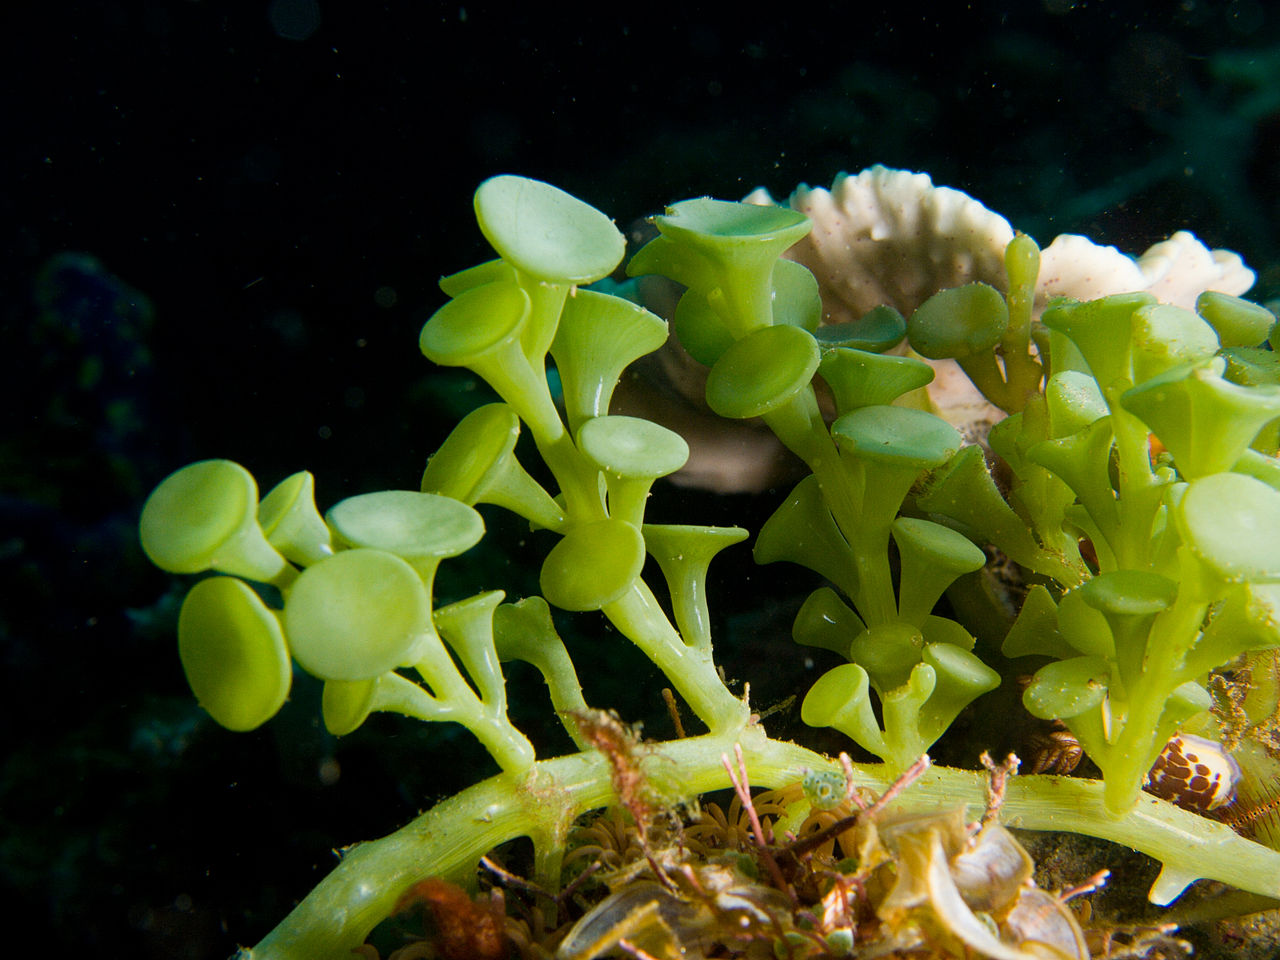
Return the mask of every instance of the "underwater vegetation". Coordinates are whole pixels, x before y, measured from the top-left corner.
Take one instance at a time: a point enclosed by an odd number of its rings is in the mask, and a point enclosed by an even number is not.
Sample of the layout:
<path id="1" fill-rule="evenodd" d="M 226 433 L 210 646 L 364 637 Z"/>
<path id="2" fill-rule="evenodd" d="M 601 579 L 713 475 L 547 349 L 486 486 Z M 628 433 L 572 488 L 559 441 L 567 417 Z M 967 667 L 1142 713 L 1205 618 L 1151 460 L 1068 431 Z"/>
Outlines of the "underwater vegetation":
<path id="1" fill-rule="evenodd" d="M 624 239 L 606 215 L 550 185 L 512 175 L 487 179 L 474 195 L 477 223 L 498 257 L 440 281 L 448 300 L 423 326 L 418 345 L 431 363 L 473 370 L 501 397 L 467 414 L 427 462 L 419 489 L 363 493 L 318 510 L 313 475 L 301 470 L 260 496 L 253 474 L 227 459 L 195 462 L 162 481 L 142 509 L 141 543 L 154 564 L 195 577 L 178 617 L 179 658 L 198 702 L 228 730 L 254 730 L 288 701 L 294 665 L 323 681 L 323 723 L 336 736 L 356 731 L 374 711 L 463 725 L 487 748 L 501 772 L 443 801 L 391 836 L 347 848 L 335 869 L 247 956 L 345 958 L 402 905 L 424 904 L 432 933 L 406 956 L 787 956 L 1087 957 L 1111 947 L 1066 900 L 1103 883 L 1101 875 L 1057 893 L 1031 885 L 1031 859 L 1004 825 L 1101 836 L 1161 862 L 1150 899 L 1167 905 L 1200 877 L 1280 899 L 1280 853 L 1209 814 L 1229 810 L 1236 790 L 1266 797 L 1275 761 L 1280 587 L 1280 367 L 1274 362 L 1275 316 L 1240 297 L 1253 278 L 1237 257 L 1178 234 L 1136 260 L 1072 237 L 1040 247 L 973 200 L 912 175 L 876 168 L 782 204 L 688 199 L 652 220 L 659 234 L 626 263 L 631 278 L 667 278 L 681 293 L 669 322 L 644 306 L 643 284 L 601 285 L 626 255 Z M 745 695 L 732 692 L 716 660 L 705 583 L 716 554 L 751 537 L 756 563 L 799 563 L 822 578 L 795 618 L 793 639 L 843 658 L 802 694 L 804 723 L 837 729 L 873 761 L 836 760 L 769 734 Z M 664 523 L 647 510 L 652 485 L 687 466 L 692 441 L 653 419 L 610 412 L 621 377 L 639 359 L 665 350 L 690 369 L 708 418 L 772 437 L 796 458 L 802 475 L 761 529 Z M 1022 674 L 1024 707 L 1102 771 L 1102 780 L 1016 773 L 1016 759 L 972 771 L 931 766 L 925 755 L 975 700 Z M 614 628 L 600 643 L 632 643 L 664 674 L 680 734 L 643 743 L 601 704 L 587 704 L 572 652 L 558 634 L 552 612 L 600 612 Z M 538 595 L 511 600 L 495 583 L 444 607 L 432 598 L 438 569 L 486 536 L 478 504 L 514 512 L 543 544 Z M 546 758 L 509 717 L 505 662 L 534 666 L 576 752 Z M 518 923 L 495 894 L 472 898 L 482 872 L 525 910 Z M 508 870 L 488 855 L 520 838 L 532 853 Z M 736 799 L 728 815 L 697 797 L 731 787 Z M 1134 953 L 1156 944 L 1165 931 L 1124 932 Z M 542 464 L 529 471 L 516 454 L 523 433 Z M 665 581 L 655 590 L 645 577 L 650 558 Z"/>

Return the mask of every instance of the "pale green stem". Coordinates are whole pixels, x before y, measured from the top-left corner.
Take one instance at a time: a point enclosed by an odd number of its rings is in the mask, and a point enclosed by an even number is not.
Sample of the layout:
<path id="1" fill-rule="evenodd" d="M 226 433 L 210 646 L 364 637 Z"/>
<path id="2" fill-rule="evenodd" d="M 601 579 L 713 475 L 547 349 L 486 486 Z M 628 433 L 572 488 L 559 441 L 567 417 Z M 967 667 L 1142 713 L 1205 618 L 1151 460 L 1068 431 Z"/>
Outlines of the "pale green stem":
<path id="1" fill-rule="evenodd" d="M 806 462 L 817 478 L 823 499 L 854 554 L 857 586 L 851 599 L 865 622 L 871 627 L 896 619 L 896 604 L 887 552 L 889 526 L 902 503 L 899 496 L 886 518 L 882 511 L 869 510 L 867 503 L 874 493 L 866 488 L 867 476 L 876 476 L 876 467 L 861 462 L 853 455 L 842 455 L 821 417 L 812 388 L 807 386 L 789 402 L 763 418 L 783 443 Z"/>
<path id="2" fill-rule="evenodd" d="M 998 364 L 994 349 L 955 359 L 969 379 L 992 404 L 1009 413 L 1015 413 L 1025 405 L 1026 395 L 1019 398 L 1022 402 L 1016 403 L 1005 377 L 1005 373 Z"/>
<path id="3" fill-rule="evenodd" d="M 844 530 L 854 551 L 858 572 L 858 595 L 855 599 L 858 610 L 869 627 L 899 619 L 889 560 L 888 548 L 892 524 L 914 480 L 922 471 L 914 467 L 902 468 L 869 461 L 865 466 L 866 489 L 857 526 Z"/>
<path id="4" fill-rule="evenodd" d="M 1009 413 L 1015 413 L 1025 408 L 1029 398 L 1039 392 L 1043 375 L 1043 366 L 1030 354 L 1030 327 L 1034 288 L 1030 284 L 1027 288 L 1011 289 L 1007 297 L 1010 319 L 1010 323 L 1001 341 L 999 349 L 1004 371 L 1004 378 L 1007 385 L 1006 399 L 1010 406 L 1002 408 Z"/>
<path id="5" fill-rule="evenodd" d="M 1007 385 L 1006 398 L 1010 406 L 1003 408 L 1010 413 L 1015 413 L 1025 408 L 1029 398 L 1039 392 L 1044 368 L 1030 353 L 1030 328 L 1034 299 L 1034 277 L 1025 285 L 1012 285 L 1006 298 L 1009 311 L 1009 324 L 998 348 L 1004 371 L 1004 378 Z"/>
<path id="6" fill-rule="evenodd" d="M 881 703 L 884 727 L 883 733 L 887 752 L 883 758 L 889 763 L 891 769 L 899 772 L 907 769 L 929 746 L 919 730 L 919 702 L 906 702 L 898 698 L 886 698 L 882 696 Z"/>
<path id="7" fill-rule="evenodd" d="M 528 834 L 534 845 L 534 868 L 532 880 L 543 890 L 553 893 L 560 892 L 564 862 L 572 822 L 559 818 L 546 830 L 531 830 Z M 542 910 L 548 929 L 554 929 L 558 923 L 559 903 L 551 898 L 540 898 L 539 906 Z"/>
<path id="8" fill-rule="evenodd" d="M 521 344 L 524 353 L 535 368 L 544 363 L 546 354 L 554 337 L 565 302 L 570 290 L 568 285 L 544 281 L 518 271 L 519 284 L 530 297 L 531 308 L 529 321 L 522 333 Z"/>
<path id="9" fill-rule="evenodd" d="M 520 771 L 528 769 L 534 762 L 535 752 L 531 742 L 508 720 L 503 704 L 489 704 L 481 700 L 459 674 L 456 667 L 439 640 L 427 647 L 427 655 L 415 668 L 431 687 L 436 699 L 448 711 L 444 716 L 435 718 L 452 720 L 465 726 L 485 747 L 504 771 Z"/>
<path id="10" fill-rule="evenodd" d="M 808 383 L 786 402 L 761 417 L 784 445 L 804 461 L 817 474 L 823 466 L 830 467 L 838 460 L 838 452 L 820 412 L 812 385 Z"/>
<path id="11" fill-rule="evenodd" d="M 1172 608 L 1157 616 L 1150 629 L 1141 663 L 1135 664 L 1118 649 L 1117 654 L 1126 686 L 1128 698 L 1122 728 L 1112 739 L 1113 748 L 1103 771 L 1106 779 L 1108 808 L 1118 812 L 1128 810 L 1136 802 L 1146 774 L 1170 732 L 1160 723 L 1165 705 L 1173 691 L 1187 679 L 1181 669 L 1185 654 L 1197 636 L 1209 605 L 1198 595 L 1192 580 L 1183 579 L 1183 587 Z"/>
<path id="12" fill-rule="evenodd" d="M 609 516 L 616 519 L 621 519 L 639 528 L 643 525 L 647 500 L 655 478 L 623 478 L 611 477 L 606 474 L 608 493 Z"/>
<path id="13" fill-rule="evenodd" d="M 616 801 L 606 761 L 593 752 L 542 761 L 526 776 L 501 774 L 449 798 L 388 837 L 350 847 L 330 874 L 261 943 L 241 956 L 255 960 L 349 960 L 352 951 L 391 911 L 408 886 L 432 876 L 468 883 L 480 856 L 505 842 L 528 835 L 553 844 L 577 817 Z M 1070 831 L 1102 838 L 1147 853 L 1165 865 L 1151 893 L 1156 902 L 1168 903 L 1192 880 L 1206 877 L 1264 896 L 1280 896 L 1280 853 L 1239 837 L 1227 825 L 1211 821 L 1152 797 L 1119 818 L 1105 811 L 1100 781 L 1029 775 L 1010 780 L 1000 818 L 1008 825 L 1022 829 Z M 734 742 L 741 743 L 751 782 L 756 788 L 777 788 L 798 782 L 808 771 L 838 771 L 834 762 L 794 744 L 767 739 L 759 726 L 719 734 L 646 746 L 642 761 L 651 786 L 670 802 L 730 786 L 721 756 L 732 755 Z M 893 802 L 893 809 L 905 812 L 966 807 L 966 817 L 975 818 L 985 807 L 984 774 L 934 767 Z M 882 792 L 892 779 L 884 765 L 855 765 L 855 786 Z"/>
<path id="14" fill-rule="evenodd" d="M 535 761 L 535 749 L 529 740 L 511 723 L 505 714 L 495 715 L 485 712 L 471 721 L 461 721 L 480 742 L 504 771 L 517 772 L 529 769 Z"/>
<path id="15" fill-rule="evenodd" d="M 545 361 L 542 357 L 530 362 L 520 350 L 519 345 L 512 345 L 510 349 L 494 355 L 487 355 L 470 366 L 491 385 L 538 437 L 547 442 L 557 439 L 566 430 L 551 396 L 546 379 Z"/>
<path id="16" fill-rule="evenodd" d="M 772 269 L 754 265 L 735 269 L 728 265 L 721 276 L 722 281 L 717 292 L 723 297 L 724 311 L 721 315 L 724 323 L 736 340 L 740 340 L 754 330 L 768 326 L 773 322 L 772 301 L 773 294 Z"/>
<path id="17" fill-rule="evenodd" d="M 719 732 L 740 727 L 750 714 L 747 704 L 732 695 L 718 673 L 709 647 L 686 645 L 670 623 L 653 594 L 641 578 L 637 577 L 628 592 L 620 599 L 603 607 L 602 611 L 617 628 L 643 651 L 660 670 L 693 711 L 712 732 Z"/>
<path id="18" fill-rule="evenodd" d="M 435 697 L 419 684 L 408 678 L 392 671 L 377 679 L 378 686 L 372 709 L 381 712 L 391 712 L 427 722 L 452 721 L 457 719 L 457 711 L 454 706 Z"/>
<path id="19" fill-rule="evenodd" d="M 532 430 L 540 455 L 557 480 L 564 502 L 564 508 L 569 522 L 584 523 L 604 519 L 608 516 L 602 496 L 598 470 L 577 449 L 568 433 L 563 430 L 553 438 Z"/>
<path id="20" fill-rule="evenodd" d="M 1148 431 L 1143 423 L 1120 406 L 1118 397 L 1121 389 L 1108 390 L 1107 400 L 1112 412 L 1111 421 L 1115 437 L 1119 471 L 1118 509 L 1120 513 L 1119 526 L 1112 545 L 1119 569 L 1148 570 L 1151 561 L 1152 539 L 1155 516 L 1161 502 L 1163 486 L 1153 473 L 1150 462 Z"/>
<path id="21" fill-rule="evenodd" d="M 1044 370 L 1041 364 L 1032 358 L 1024 345 L 1023 350 L 1004 355 L 1004 363 L 1008 386 L 1008 400 L 1011 408 L 1007 411 L 1013 413 L 1025 408 L 1029 398 L 1040 392 Z"/>
<path id="22" fill-rule="evenodd" d="M 528 428 L 544 461 L 555 476 L 565 501 L 564 508 L 574 521 L 585 522 L 606 517 L 598 486 L 598 471 L 590 465 L 576 448 L 552 399 L 546 382 L 545 359 L 542 355 L 529 362 L 517 349 L 499 358 L 489 358 L 485 364 L 475 366 L 476 370 L 495 387 Z"/>
<path id="23" fill-rule="evenodd" d="M 587 745 L 576 723 L 572 721 L 570 715 L 588 709 L 572 662 L 565 647 L 558 637 L 548 638 L 535 634 L 521 635 L 504 639 L 499 652 L 503 659 L 513 658 L 527 662 L 538 670 L 547 686 L 552 704 L 566 732 L 580 749 L 586 749 Z"/>

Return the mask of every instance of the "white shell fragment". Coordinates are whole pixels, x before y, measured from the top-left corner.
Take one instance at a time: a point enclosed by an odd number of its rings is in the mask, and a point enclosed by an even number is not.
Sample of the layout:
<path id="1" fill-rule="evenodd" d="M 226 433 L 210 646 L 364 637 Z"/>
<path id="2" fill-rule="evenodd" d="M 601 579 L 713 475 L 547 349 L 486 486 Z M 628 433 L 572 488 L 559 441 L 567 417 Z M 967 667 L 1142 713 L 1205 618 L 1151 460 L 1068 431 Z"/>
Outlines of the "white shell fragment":
<path id="1" fill-rule="evenodd" d="M 897 864 L 895 882 L 876 912 L 889 929 L 910 930 L 909 919 L 920 910 L 930 910 L 938 926 L 981 956 L 1004 960 L 1088 960 L 1090 955 L 1082 928 L 1066 901 L 1037 887 L 1031 879 L 1031 859 L 1008 830 L 994 821 L 970 837 L 961 817 L 944 813 L 899 819 L 891 815 L 878 824 L 880 838 L 892 851 Z"/>

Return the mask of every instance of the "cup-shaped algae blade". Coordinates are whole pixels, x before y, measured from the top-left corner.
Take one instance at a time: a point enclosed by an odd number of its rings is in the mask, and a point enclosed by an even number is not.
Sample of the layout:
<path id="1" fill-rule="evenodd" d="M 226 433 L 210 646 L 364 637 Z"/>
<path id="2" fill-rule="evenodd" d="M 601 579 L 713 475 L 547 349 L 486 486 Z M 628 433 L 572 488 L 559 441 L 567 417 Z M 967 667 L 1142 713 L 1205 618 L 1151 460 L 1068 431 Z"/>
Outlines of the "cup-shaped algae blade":
<path id="1" fill-rule="evenodd" d="M 299 471 L 277 484 L 262 501 L 258 510 L 259 523 L 269 543 L 288 559 L 304 567 L 333 553 L 330 531 L 316 508 L 314 497 L 314 476 L 308 471 Z"/>
<path id="2" fill-rule="evenodd" d="M 1045 387 L 1045 407 L 1049 416 L 1051 438 L 1058 438 L 1074 434 L 1109 414 L 1110 410 L 1094 379 L 1081 371 L 1068 370 L 1051 375 Z"/>
<path id="3" fill-rule="evenodd" d="M 1051 330 L 1063 335 L 1073 343 L 1106 396 L 1111 388 L 1132 383 L 1131 318 L 1135 310 L 1156 304 L 1156 298 L 1147 292 L 1112 295 L 1088 302 L 1062 301 L 1050 305 L 1042 315 L 1042 323 Z M 1054 359 L 1055 371 L 1067 368 Z"/>
<path id="4" fill-rule="evenodd" d="M 882 353 L 898 345 L 906 335 L 906 321 L 897 309 L 889 305 L 881 305 L 873 308 L 856 320 L 823 325 L 814 333 L 823 348 L 844 347 L 878 353 Z"/>
<path id="5" fill-rule="evenodd" d="M 285 627 L 290 649 L 300 665 L 311 674 L 326 680 L 360 681 L 372 679 L 388 671 L 418 662 L 424 643 L 438 642 L 432 626 L 429 590 L 416 571 L 402 559 L 384 551 L 360 548 L 342 551 L 304 570 L 292 587 L 285 608 Z"/>
<path id="6" fill-rule="evenodd" d="M 423 326 L 419 340 L 420 349 L 429 360 L 440 365 L 467 367 L 485 379 L 497 392 L 540 437 L 556 439 L 564 430 L 546 384 L 544 370 L 529 360 L 522 348 L 521 335 L 531 315 L 531 300 L 517 283 L 498 281 L 467 290 L 441 307 Z"/>
<path id="7" fill-rule="evenodd" d="M 857 570 L 853 551 L 838 527 L 823 496 L 818 478 L 811 474 L 798 483 L 761 528 L 753 548 L 753 557 L 759 565 L 786 560 L 808 567 L 839 586 L 850 598 L 857 595 Z"/>
<path id="8" fill-rule="evenodd" d="M 878 692 L 885 693 L 907 682 L 912 671 L 920 662 L 925 643 L 920 628 L 901 620 L 891 620 L 872 625 L 864 632 L 854 637 L 849 647 L 849 658 L 865 668 Z"/>
<path id="9" fill-rule="evenodd" d="M 1231 383 L 1222 376 L 1224 361 L 1219 357 L 1204 362 L 1184 365 L 1169 370 L 1125 392 L 1121 398 L 1122 405 L 1141 420 L 1160 440 L 1173 457 L 1179 473 L 1187 480 L 1230 469 L 1239 461 L 1264 425 L 1280 416 L 1280 387 L 1270 385 L 1246 387 Z"/>
<path id="10" fill-rule="evenodd" d="M 829 587 L 821 587 L 811 593 L 804 602 L 793 623 L 792 636 L 797 643 L 827 649 L 839 654 L 847 659 L 850 653 L 850 641 L 868 628 L 858 615 Z"/>
<path id="11" fill-rule="evenodd" d="M 915 310 L 907 323 L 907 335 L 913 349 L 929 359 L 960 358 L 991 352 L 999 342 L 1009 323 L 1007 304 L 999 292 L 987 284 L 973 283 L 940 291 L 928 299 Z"/>
<path id="12" fill-rule="evenodd" d="M 881 405 L 861 408 L 839 418 L 832 426 L 832 433 L 847 448 L 860 458 L 887 465 L 905 468 L 917 472 L 943 465 L 959 448 L 962 442 L 959 433 L 945 421 L 927 412 L 899 407 Z"/>
<path id="13" fill-rule="evenodd" d="M 978 697 L 999 687 L 1000 675 L 971 652 L 950 643 L 927 644 L 922 654 L 922 661 L 933 668 L 935 676 L 934 689 L 921 709 L 919 720 L 920 733 L 927 744 L 931 744 L 946 731 L 962 710 Z"/>
<path id="14" fill-rule="evenodd" d="M 899 517 L 892 524 L 892 535 L 898 546 L 901 560 L 901 573 L 899 591 L 899 616 L 919 627 L 944 592 L 958 576 L 983 568 L 986 562 L 986 553 L 963 535 L 945 526 L 923 519 Z"/>
<path id="15" fill-rule="evenodd" d="M 887 760 L 890 752 L 876 718 L 870 698 L 869 678 L 865 670 L 856 664 L 851 663 L 838 666 L 828 671 L 810 688 L 802 704 L 801 717 L 806 724 L 816 727 L 828 726 L 840 731 L 870 752 Z"/>
<path id="16" fill-rule="evenodd" d="M 735 338 L 718 315 L 705 295 L 697 290 L 690 288 L 680 297 L 672 321 L 673 329 L 682 347 L 697 361 L 711 367 L 727 349 L 735 343 Z"/>
<path id="17" fill-rule="evenodd" d="M 494 642 L 493 623 L 494 612 L 505 596 L 501 590 L 480 593 L 436 610 L 433 619 L 437 630 L 462 663 L 487 706 L 495 711 L 505 711 L 505 687 Z"/>
<path id="18" fill-rule="evenodd" d="M 171 573 L 200 573 L 211 569 L 259 581 L 284 585 L 294 573 L 279 552 L 268 543 L 257 522 L 258 500 L 256 481 L 246 469 L 233 461 L 218 459 L 192 463 L 168 476 L 149 496 L 143 508 L 140 523 L 140 538 L 144 551 L 155 565 Z"/>
<path id="19" fill-rule="evenodd" d="M 1253 477 L 1234 473 L 1219 473 L 1198 480 L 1190 484 L 1174 510 L 1179 532 L 1197 559 L 1225 583 L 1280 582 L 1280 492 Z"/>
<path id="20" fill-rule="evenodd" d="M 231 577 L 213 577 L 197 583 L 187 595 L 179 615 L 178 628 L 179 653 L 186 678 L 200 705 L 222 726 L 237 732 L 254 729 L 275 715 L 286 700 L 291 686 L 291 662 L 277 614 L 265 606 L 254 591 L 241 581 Z"/>
<path id="21" fill-rule="evenodd" d="M 1217 334 L 1222 347 L 1254 347 L 1266 341 L 1276 323 L 1276 315 L 1265 307 L 1232 295 L 1210 290 L 1203 293 L 1196 299 L 1196 312 L 1213 327 Z"/>
<path id="22" fill-rule="evenodd" d="M 529 663 L 538 670 L 547 685 L 552 705 L 571 739 L 584 751 L 589 747 L 572 716 L 588 709 L 574 666 L 563 641 L 556 631 L 548 603 L 541 596 L 532 596 L 515 603 L 501 604 L 495 612 L 493 619 L 495 647 L 502 661 L 514 659 Z"/>
<path id="23" fill-rule="evenodd" d="M 421 686 L 392 670 L 374 678 L 356 681 L 326 680 L 323 689 L 321 706 L 322 718 L 327 730 L 334 736 L 344 736 L 359 728 L 372 712 L 393 712 L 423 720 L 450 719 L 450 707 L 437 701 Z"/>
<path id="24" fill-rule="evenodd" d="M 452 299 L 473 288 L 496 281 L 517 282 L 518 275 L 514 267 L 500 258 L 496 258 L 441 278 L 438 284 L 441 290 Z"/>
<path id="25" fill-rule="evenodd" d="M 1220 345 L 1218 337 L 1212 326 L 1194 312 L 1171 304 L 1153 304 L 1136 309 L 1131 316 L 1133 380 L 1137 384 L 1182 364 L 1205 361 L 1217 354 Z"/>
<path id="26" fill-rule="evenodd" d="M 810 270 L 802 264 L 792 260 L 780 258 L 773 261 L 772 276 L 772 296 L 773 318 L 775 324 L 786 324 L 800 327 L 813 334 L 819 329 L 822 315 L 822 302 L 819 284 Z"/>
<path id="27" fill-rule="evenodd" d="M 780 254 L 808 233 L 812 226 L 805 216 L 788 208 L 738 203 L 703 198 L 677 203 L 653 221 L 663 236 L 664 258 L 675 263 L 677 270 L 670 274 L 707 296 L 717 289 L 723 300 L 722 318 L 735 339 L 774 322 L 772 304 L 774 263 Z M 682 250 L 688 250 L 695 262 L 691 269 L 678 269 Z"/>
<path id="28" fill-rule="evenodd" d="M 627 416 L 612 415 L 596 417 L 586 421 L 578 432 L 577 447 L 604 474 L 609 494 L 610 516 L 638 525 L 642 522 L 646 500 L 650 487 L 657 478 L 673 473 L 684 465 L 689 455 L 689 446 L 680 435 L 652 421 Z"/>
<path id="29" fill-rule="evenodd" d="M 639 529 L 625 521 L 611 518 L 573 527 L 545 558 L 540 575 L 541 590 L 548 602 L 563 609 L 575 611 L 596 610 L 623 597 L 643 568 L 645 553 L 644 541 Z"/>
<path id="30" fill-rule="evenodd" d="M 493 403 L 481 406 L 467 414 L 453 429 L 445 441 L 429 459 L 421 480 L 421 491 L 449 497 L 469 505 L 480 502 L 496 475 L 500 475 L 503 462 L 513 455 L 519 433 L 519 419 L 506 403 Z"/>
<path id="31" fill-rule="evenodd" d="M 941 466 L 951 458 L 961 446 L 960 433 L 942 419 L 926 412 L 902 407 L 880 405 L 859 408 L 841 416 L 832 424 L 831 432 L 840 447 L 850 453 L 865 465 L 866 478 L 863 508 L 868 523 L 883 528 L 886 537 L 889 525 L 914 481 L 925 471 Z"/>
<path id="32" fill-rule="evenodd" d="M 607 415 L 612 394 L 624 369 L 634 361 L 658 349 L 667 339 L 667 325 L 663 320 L 643 308 L 617 297 L 583 290 L 567 300 L 551 349 L 562 384 L 568 422 L 574 431 L 589 418 Z"/>
<path id="33" fill-rule="evenodd" d="M 645 524 L 642 531 L 648 553 L 656 559 L 668 584 L 676 622 L 687 644 L 709 649 L 711 642 L 711 627 L 705 587 L 710 562 L 720 550 L 747 539 L 748 533 L 744 528 L 728 527 Z"/>
<path id="34" fill-rule="evenodd" d="M 355 681 L 329 680 L 324 683 L 322 695 L 322 718 L 328 732 L 335 736 L 344 736 L 358 729 L 373 711 L 377 687 L 382 678 L 376 677 L 370 679 Z M 400 677 L 392 672 L 391 676 Z"/>
<path id="35" fill-rule="evenodd" d="M 831 389 L 836 399 L 837 412 L 842 415 L 860 407 L 890 404 L 904 394 L 927 385 L 934 379 L 934 369 L 922 361 L 911 357 L 887 355 L 845 347 L 841 347 L 824 352 L 818 372 Z"/>
<path id="36" fill-rule="evenodd" d="M 610 274 L 621 260 L 625 250 L 625 239 L 608 217 L 588 204 L 549 184 L 519 176 L 501 175 L 485 180 L 475 192 L 474 209 L 482 233 L 506 263 L 515 268 L 521 284 L 532 299 L 531 319 L 521 332 L 521 347 L 531 363 L 540 364 L 554 336 L 564 300 L 573 287 L 597 281 Z"/>
<path id="37" fill-rule="evenodd" d="M 790 325 L 759 328 L 736 342 L 721 355 L 709 373 L 706 388 L 706 400 L 711 409 L 721 416 L 740 419 L 763 415 L 784 404 L 810 383 L 821 359 L 817 344 L 812 335 L 801 328 Z"/>
<path id="38" fill-rule="evenodd" d="M 946 466 L 932 474 L 916 498 L 916 507 L 929 513 L 955 522 L 981 542 L 993 544 L 1017 563 L 1069 585 L 1080 582 L 1085 573 L 1082 562 L 1076 569 L 1067 558 L 1042 549 L 1026 523 L 1006 502 L 986 465 L 982 449 L 974 444 L 961 448 Z"/>
<path id="39" fill-rule="evenodd" d="M 448 497 L 414 491 L 387 490 L 350 497 L 333 506 L 326 515 L 328 523 L 342 541 L 352 546 L 376 549 L 397 555 L 412 564 L 427 580 L 440 559 L 459 555 L 477 543 L 484 534 L 483 520 L 472 507 Z"/>
<path id="40" fill-rule="evenodd" d="M 541 181 L 513 175 L 499 175 L 484 181 L 476 191 L 474 204 L 477 220 L 484 236 L 505 261 L 520 271 L 539 280 L 567 284 L 588 284 L 609 275 L 621 260 L 625 250 L 625 239 L 610 219 L 592 206 L 564 191 Z"/>
<path id="41" fill-rule="evenodd" d="M 1280 646 L 1280 583 L 1244 583 L 1233 585 L 1225 591 L 1225 598 L 1216 608 L 1213 616 L 1187 656 L 1186 672 L 1197 675 L 1231 661 L 1243 653 Z M 1254 697 L 1266 687 L 1267 679 L 1255 684 L 1247 696 Z M 1275 710 L 1265 710 L 1258 718 L 1263 719 Z"/>
<path id="42" fill-rule="evenodd" d="M 1107 696 L 1110 684 L 1110 668 L 1105 658 L 1094 656 L 1084 656 L 1049 663 L 1038 670 L 1025 690 L 1023 696 L 1024 705 L 1033 716 L 1043 719 L 1072 719 L 1100 706 Z"/>
<path id="43" fill-rule="evenodd" d="M 450 497 L 470 506 L 480 503 L 491 503 L 512 511 L 541 527 L 556 529 L 564 522 L 564 510 L 523 468 L 516 457 L 515 448 L 519 433 L 519 421 L 513 410 L 504 402 L 481 406 L 463 418 L 429 460 L 421 481 L 421 491 Z"/>

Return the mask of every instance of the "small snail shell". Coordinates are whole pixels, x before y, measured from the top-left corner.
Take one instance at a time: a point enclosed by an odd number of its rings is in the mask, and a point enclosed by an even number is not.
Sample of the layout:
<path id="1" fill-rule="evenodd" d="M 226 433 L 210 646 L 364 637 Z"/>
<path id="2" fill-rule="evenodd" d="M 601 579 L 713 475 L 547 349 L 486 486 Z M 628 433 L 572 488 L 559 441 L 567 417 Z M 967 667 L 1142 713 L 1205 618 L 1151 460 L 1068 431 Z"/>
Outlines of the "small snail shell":
<path id="1" fill-rule="evenodd" d="M 1190 734 L 1179 734 L 1170 739 L 1149 772 L 1146 787 L 1147 791 L 1187 809 L 1203 813 L 1214 810 L 1228 803 L 1234 798 L 1236 785 L 1241 775 L 1239 766 L 1220 743 Z"/>

